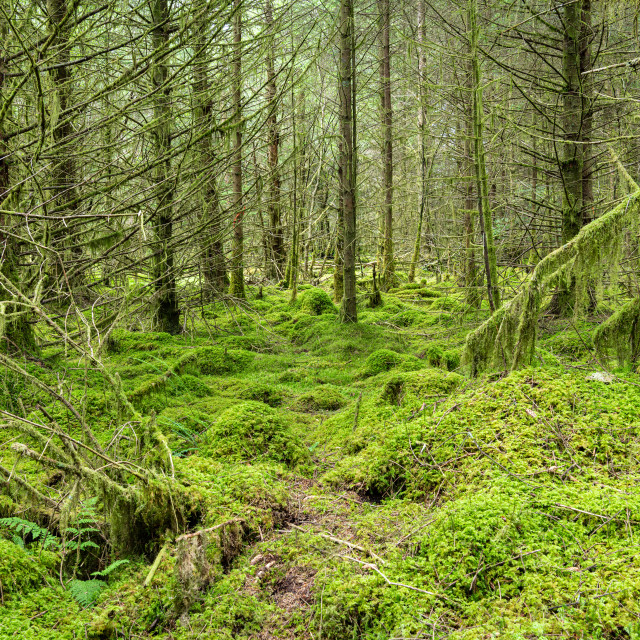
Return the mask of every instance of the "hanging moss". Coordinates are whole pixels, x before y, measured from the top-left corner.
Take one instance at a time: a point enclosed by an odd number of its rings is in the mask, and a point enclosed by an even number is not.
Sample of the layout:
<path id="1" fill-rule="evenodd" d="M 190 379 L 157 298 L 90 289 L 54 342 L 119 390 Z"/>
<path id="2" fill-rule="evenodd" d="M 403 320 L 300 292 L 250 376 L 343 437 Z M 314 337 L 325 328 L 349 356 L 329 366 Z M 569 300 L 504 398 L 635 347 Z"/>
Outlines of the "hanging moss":
<path id="1" fill-rule="evenodd" d="M 640 296 L 628 302 L 605 322 L 598 327 L 594 335 L 594 342 L 600 355 L 607 358 L 609 349 L 614 349 L 621 367 L 628 362 L 637 363 L 640 358 Z"/>
<path id="2" fill-rule="evenodd" d="M 473 375 L 493 364 L 498 364 L 506 369 L 516 369 L 531 362 L 535 347 L 537 324 L 544 300 L 559 286 L 566 286 L 575 280 L 577 292 L 586 292 L 585 281 L 602 275 L 601 260 L 603 256 L 617 255 L 619 245 L 626 229 L 635 224 L 638 217 L 640 190 L 629 177 L 628 181 L 635 189 L 634 193 L 609 212 L 582 228 L 579 234 L 564 245 L 544 258 L 536 267 L 521 291 L 467 338 L 465 358 L 471 369 Z M 579 300 L 575 307 L 581 307 Z"/>

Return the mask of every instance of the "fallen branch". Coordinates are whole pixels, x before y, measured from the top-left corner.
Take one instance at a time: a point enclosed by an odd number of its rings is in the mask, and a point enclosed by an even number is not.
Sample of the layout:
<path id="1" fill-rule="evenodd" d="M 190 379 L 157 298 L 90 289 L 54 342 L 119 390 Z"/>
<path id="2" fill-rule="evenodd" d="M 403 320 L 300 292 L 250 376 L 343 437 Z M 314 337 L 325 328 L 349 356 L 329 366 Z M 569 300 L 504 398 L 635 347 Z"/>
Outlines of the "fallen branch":
<path id="1" fill-rule="evenodd" d="M 383 573 L 379 569 L 375 564 L 365 562 L 349 556 L 342 556 L 345 558 L 361 564 L 365 568 L 373 570 L 383 578 L 388 585 L 406 588 L 415 591 L 436 597 L 450 602 L 451 600 L 445 596 L 406 584 L 392 581 Z"/>
<path id="2" fill-rule="evenodd" d="M 380 557 L 372 551 L 363 547 L 335 537 L 328 534 L 311 532 L 294 524 L 290 524 L 291 527 L 305 533 L 312 533 L 330 541 L 343 545 L 369 555 L 371 556 L 383 564 L 385 564 L 385 560 Z"/>
<path id="3" fill-rule="evenodd" d="M 161 549 L 157 555 L 143 583 L 143 587 L 148 587 L 151 583 L 156 572 L 166 552 L 169 543 L 166 543 Z"/>
<path id="4" fill-rule="evenodd" d="M 246 521 L 242 518 L 236 518 L 224 522 L 209 528 L 205 529 L 189 534 L 184 534 L 176 538 L 175 542 L 193 538 L 200 535 L 206 534 L 231 524 Z"/>

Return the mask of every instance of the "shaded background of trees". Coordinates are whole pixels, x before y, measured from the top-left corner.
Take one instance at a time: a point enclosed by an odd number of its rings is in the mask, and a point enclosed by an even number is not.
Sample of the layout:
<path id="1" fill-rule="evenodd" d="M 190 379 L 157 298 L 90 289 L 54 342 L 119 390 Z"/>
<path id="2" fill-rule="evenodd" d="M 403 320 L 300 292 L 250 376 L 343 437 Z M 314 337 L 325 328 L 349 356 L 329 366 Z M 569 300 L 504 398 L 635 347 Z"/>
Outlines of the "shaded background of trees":
<path id="1" fill-rule="evenodd" d="M 471 310 L 489 297 L 493 308 L 511 296 L 536 263 L 614 205 L 626 192 L 607 150 L 610 145 L 634 177 L 640 167 L 636 106 L 637 8 L 634 2 L 532 2 L 387 0 L 365 3 L 170 1 L 1 0 L 2 58 L 0 126 L 0 171 L 4 340 L 13 349 L 35 347 L 37 308 L 89 337 L 104 336 L 116 322 L 175 333 L 183 331 L 204 303 L 221 298 L 245 298 L 248 285 L 277 282 L 295 292 L 298 282 L 325 280 L 333 270 L 335 298 L 353 301 L 347 319 L 355 319 L 355 276 L 375 261 L 383 291 L 404 275 L 456 278 Z M 625 275 L 608 295 L 637 294 L 636 242 L 630 241 L 617 264 Z M 572 309 L 571 286 L 557 294 L 557 313 Z"/>

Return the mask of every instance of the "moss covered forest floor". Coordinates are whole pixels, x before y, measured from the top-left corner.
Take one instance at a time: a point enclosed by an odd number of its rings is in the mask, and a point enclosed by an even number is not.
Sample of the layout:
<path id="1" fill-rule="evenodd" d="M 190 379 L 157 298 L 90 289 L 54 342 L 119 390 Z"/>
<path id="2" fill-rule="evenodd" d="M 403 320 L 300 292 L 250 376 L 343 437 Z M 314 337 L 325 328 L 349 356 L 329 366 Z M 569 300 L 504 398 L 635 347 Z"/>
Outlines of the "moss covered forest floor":
<path id="1" fill-rule="evenodd" d="M 154 416 L 172 448 L 176 479 L 184 488 L 190 533 L 222 525 L 206 534 L 175 541 L 169 532 L 156 531 L 139 555 L 131 555 L 105 575 L 94 575 L 112 562 L 97 498 L 86 497 L 68 530 L 39 534 L 37 516 L 5 494 L 0 504 L 0 637 L 46 640 L 97 638 L 250 639 L 295 638 L 315 640 L 446 638 L 640 638 L 640 375 L 620 369 L 610 383 L 590 378 L 603 367 L 591 350 L 590 334 L 599 320 L 543 325 L 535 366 L 509 375 L 495 373 L 472 381 L 459 362 L 466 334 L 487 312 L 469 313 L 450 284 L 423 283 L 394 289 L 375 310 L 362 307 L 358 326 L 341 326 L 329 296 L 320 288 L 303 287 L 295 306 L 288 304 L 289 293 L 265 287 L 262 298 L 251 297 L 245 310 L 213 304 L 194 314 L 183 337 L 120 328 L 110 338 L 102 360 L 121 377 L 127 395 L 141 413 Z M 51 348 L 25 366 L 36 376 L 66 385 L 113 456 L 138 436 L 128 427 L 116 428 L 116 410 L 102 381 L 58 348 Z M 37 393 L 5 375 L 2 404 L 15 410 L 18 396 L 27 414 L 37 403 Z M 18 471 L 46 490 L 60 479 L 23 460 Z M 82 552 L 67 553 L 63 570 L 61 539 L 74 537 Z M 12 468 L 15 454 L 6 446 L 0 452 L 3 466 Z M 17 527 L 15 517 L 34 523 L 32 528 Z M 61 425 L 69 418 L 63 412 L 53 416 Z M 154 575 L 149 569 L 163 547 Z"/>

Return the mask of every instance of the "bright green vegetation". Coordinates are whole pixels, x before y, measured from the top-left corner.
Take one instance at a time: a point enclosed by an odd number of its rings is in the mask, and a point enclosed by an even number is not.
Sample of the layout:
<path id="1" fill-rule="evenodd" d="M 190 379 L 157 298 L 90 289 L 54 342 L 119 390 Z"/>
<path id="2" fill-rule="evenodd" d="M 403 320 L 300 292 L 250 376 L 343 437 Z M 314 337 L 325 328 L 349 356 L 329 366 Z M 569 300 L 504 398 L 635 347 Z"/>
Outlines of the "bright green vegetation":
<path id="1" fill-rule="evenodd" d="M 290 306 L 288 293 L 266 287 L 260 300 L 247 288 L 247 309 L 205 306 L 203 321 L 186 337 L 120 330 L 109 339 L 102 356 L 106 370 L 120 379 L 124 393 L 159 444 L 152 451 L 169 471 L 146 489 L 138 514 L 139 548 L 126 552 L 112 542 L 102 508 L 109 493 L 79 491 L 59 516 L 18 483 L 0 496 L 0 637 L 42 640 L 164 638 L 168 640 L 290 638 L 330 640 L 424 638 L 480 639 L 489 638 L 640 638 L 640 423 L 640 375 L 629 369 L 618 369 L 611 383 L 588 379 L 603 368 L 597 357 L 615 362 L 618 346 L 598 337 L 596 322 L 559 320 L 540 331 L 531 367 L 472 379 L 460 364 L 467 333 L 487 318 L 486 310 L 471 313 L 447 284 L 425 283 L 394 288 L 375 309 L 361 309 L 357 325 L 342 325 L 329 295 L 321 289 L 302 287 L 296 304 Z M 116 459 L 121 451 L 136 451 L 143 434 L 117 420 L 123 408 L 101 376 L 61 349 L 44 349 L 41 360 L 22 363 L 32 377 L 60 387 L 80 407 L 104 450 Z M 25 380 L 5 370 L 0 391 L 2 406 L 35 422 L 41 420 L 40 404 L 56 423 L 81 436 L 67 409 Z M 75 481 L 62 469 L 44 468 L 20 449 L 3 447 L 0 464 L 44 496 L 55 496 L 57 486 Z M 157 496 L 172 473 L 174 490 L 169 508 Z M 22 442 L 26 436 L 8 427 L 2 438 Z M 214 528 L 207 533 L 176 539 L 174 517 L 180 534 Z M 162 441 L 172 454 L 167 468 Z"/>

